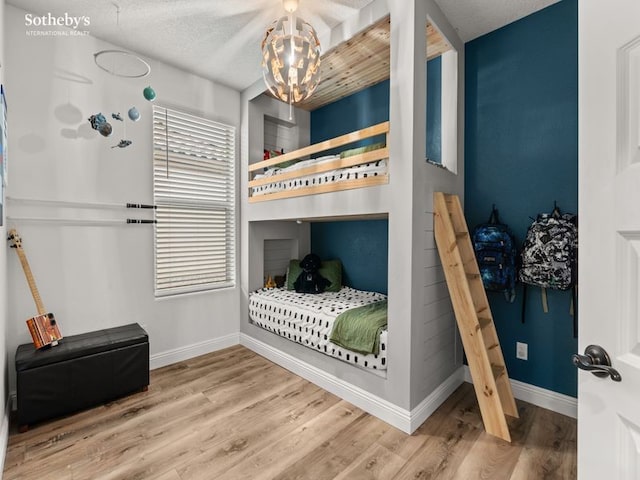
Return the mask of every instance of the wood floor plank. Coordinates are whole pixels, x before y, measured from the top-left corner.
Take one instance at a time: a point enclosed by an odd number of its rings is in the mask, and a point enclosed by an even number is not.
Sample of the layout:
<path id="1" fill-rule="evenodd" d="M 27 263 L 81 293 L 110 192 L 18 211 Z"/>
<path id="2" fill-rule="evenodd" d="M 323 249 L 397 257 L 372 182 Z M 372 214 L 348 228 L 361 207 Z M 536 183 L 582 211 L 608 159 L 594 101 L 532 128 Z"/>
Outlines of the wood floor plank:
<path id="1" fill-rule="evenodd" d="M 176 469 L 173 469 L 155 478 L 155 480 L 182 480 L 181 478 L 175 470 Z"/>
<path id="2" fill-rule="evenodd" d="M 312 478 L 318 480 L 329 480 L 334 478 L 355 461 L 362 451 L 366 451 L 370 447 L 386 432 L 393 428 L 379 419 L 373 418 L 366 414 L 362 414 L 344 428 L 340 430 L 331 438 L 325 441 L 306 455 L 302 456 L 298 460 L 283 471 L 273 477 L 274 480 L 293 480 L 307 478 Z"/>
<path id="3" fill-rule="evenodd" d="M 377 442 L 392 452 L 407 460 L 413 456 L 417 450 L 421 448 L 427 440 L 432 430 L 436 430 L 445 420 L 457 410 L 463 410 L 469 403 L 470 390 L 463 385 L 454 392 L 445 403 L 438 408 L 429 418 L 429 421 L 424 424 L 412 435 L 408 435 L 399 430 L 393 429 L 387 433 Z M 460 402 L 465 402 L 463 406 L 460 406 Z"/>
<path id="4" fill-rule="evenodd" d="M 234 429 L 242 426 L 244 421 L 257 425 L 265 424 L 259 421 L 271 411 L 282 406 L 283 397 L 290 394 L 291 385 L 285 385 L 280 395 L 274 394 L 264 401 L 254 399 L 254 403 L 245 408 L 238 407 L 235 411 L 222 415 L 217 411 L 211 409 L 207 412 L 194 412 L 195 418 L 186 418 L 180 422 L 180 427 L 167 429 L 170 434 L 161 441 L 157 436 L 151 436 L 146 445 L 135 457 L 121 458 L 117 464 L 103 469 L 108 472 L 103 478 L 121 478 L 134 479 L 153 478 L 160 472 L 171 466 L 176 466 L 176 458 L 183 462 L 196 462 L 197 456 L 203 448 L 209 451 L 217 445 L 222 445 L 233 436 L 234 430 L 227 426 L 232 425 Z M 320 395 L 325 392 L 293 376 L 301 389 L 307 388 L 312 393 Z M 102 458 L 100 462 L 102 467 L 107 459 Z M 117 461 L 117 456 L 109 459 L 112 462 Z"/>
<path id="5" fill-rule="evenodd" d="M 180 462 L 177 470 L 181 477 L 190 479 L 205 478 L 216 478 L 246 459 L 252 457 L 279 439 L 285 437 L 297 428 L 338 403 L 340 399 L 304 381 L 298 389 L 290 389 L 287 394 L 277 398 L 272 402 L 262 402 L 254 408 L 249 408 L 235 416 L 228 417 L 225 422 L 211 427 L 216 436 L 203 440 L 199 455 L 192 459 Z"/>
<path id="6" fill-rule="evenodd" d="M 509 443 L 483 432 L 478 437 L 471 447 L 459 467 L 452 476 L 444 477 L 459 480 L 466 480 L 472 478 L 480 480 L 509 479 L 521 454 L 526 436 L 533 423 L 535 415 L 535 410 L 532 405 L 518 401 L 518 407 L 519 419 L 510 418 L 508 422 L 512 441 Z"/>
<path id="7" fill-rule="evenodd" d="M 376 443 L 357 458 L 347 467 L 334 478 L 334 480 L 380 480 L 395 479 L 398 472 L 406 462 L 406 460 L 383 446 Z"/>
<path id="8" fill-rule="evenodd" d="M 366 414 L 347 402 L 339 402 L 284 437 L 271 444 L 229 470 L 216 477 L 220 480 L 265 480 L 272 479 L 279 471 L 295 462 L 296 458 L 307 455 L 314 449 L 341 430 L 347 427 L 359 417 Z"/>
<path id="9" fill-rule="evenodd" d="M 149 391 L 132 395 L 78 414 L 33 426 L 27 433 L 20 434 L 12 423 L 4 467 L 4 479 L 141 480 L 242 480 L 350 480 L 483 479 L 502 480 L 576 478 L 576 420 L 518 401 L 520 419 L 509 422 L 514 443 L 508 444 L 486 435 L 471 384 L 462 384 L 413 435 L 407 435 L 241 346 L 236 346 L 152 371 Z"/>
<path id="10" fill-rule="evenodd" d="M 542 479 L 555 479 L 576 478 L 577 474 L 576 458 L 575 454 L 576 448 L 576 435 L 575 420 L 544 409 L 537 409 L 535 419 L 526 437 L 523 450 L 511 476 L 511 480 L 526 480 L 531 478 Z"/>
<path id="11" fill-rule="evenodd" d="M 425 437 L 425 441 L 413 454 L 394 478 L 400 480 L 435 478 L 446 478 L 447 471 L 455 471 L 457 467 L 464 459 L 482 432 L 478 428 L 475 416 L 468 417 L 467 412 L 470 405 L 474 405 L 477 409 L 477 416 L 481 415 L 474 397 L 468 386 L 464 385 L 458 389 L 463 394 L 458 402 L 448 408 L 441 408 L 433 414 L 438 422 L 427 422 L 420 427 L 416 434 Z"/>

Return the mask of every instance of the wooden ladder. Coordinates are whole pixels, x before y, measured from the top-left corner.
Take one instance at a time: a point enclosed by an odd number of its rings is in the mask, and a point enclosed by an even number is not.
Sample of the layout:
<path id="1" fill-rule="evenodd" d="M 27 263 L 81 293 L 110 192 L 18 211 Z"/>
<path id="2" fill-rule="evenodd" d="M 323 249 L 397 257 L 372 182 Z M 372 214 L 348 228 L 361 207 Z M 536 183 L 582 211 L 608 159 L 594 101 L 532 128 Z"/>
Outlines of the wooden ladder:
<path id="1" fill-rule="evenodd" d="M 462 341 L 485 428 L 488 433 L 510 442 L 511 440 L 505 414 L 517 418 L 518 414 L 500 345 L 463 212 L 458 196 L 434 192 L 434 223 L 435 237 Z"/>

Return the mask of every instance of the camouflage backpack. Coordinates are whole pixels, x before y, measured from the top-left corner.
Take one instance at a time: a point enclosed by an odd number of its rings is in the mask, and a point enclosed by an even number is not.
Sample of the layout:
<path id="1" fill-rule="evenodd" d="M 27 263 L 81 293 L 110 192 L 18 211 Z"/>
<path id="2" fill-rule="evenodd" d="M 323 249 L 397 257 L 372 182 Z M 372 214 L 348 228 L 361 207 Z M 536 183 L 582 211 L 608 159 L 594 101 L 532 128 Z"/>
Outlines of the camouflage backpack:
<path id="1" fill-rule="evenodd" d="M 521 266 L 519 272 L 519 280 L 526 285 L 538 286 L 542 288 L 542 295 L 543 311 L 548 312 L 546 289 L 568 290 L 573 289 L 574 297 L 571 309 L 572 316 L 575 305 L 575 296 L 577 280 L 577 251 L 578 241 L 577 216 L 570 214 L 564 214 L 556 207 L 551 214 L 539 214 L 528 230 L 521 253 Z M 524 318 L 524 303 L 523 305 L 523 320 Z"/>

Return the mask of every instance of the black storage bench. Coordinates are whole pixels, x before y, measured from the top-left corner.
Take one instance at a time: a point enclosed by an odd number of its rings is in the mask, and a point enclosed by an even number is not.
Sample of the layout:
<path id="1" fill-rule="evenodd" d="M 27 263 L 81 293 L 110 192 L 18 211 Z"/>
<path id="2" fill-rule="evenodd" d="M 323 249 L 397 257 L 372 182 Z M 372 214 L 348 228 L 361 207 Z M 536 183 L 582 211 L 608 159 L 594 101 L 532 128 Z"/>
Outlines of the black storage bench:
<path id="1" fill-rule="evenodd" d="M 147 333 L 137 323 L 63 338 L 57 346 L 37 351 L 33 344 L 20 345 L 16 352 L 15 362 L 17 377 L 17 415 L 19 430 L 26 431 L 28 426 L 40 421 L 82 410 L 137 391 L 146 390 L 149 384 L 149 345 Z"/>

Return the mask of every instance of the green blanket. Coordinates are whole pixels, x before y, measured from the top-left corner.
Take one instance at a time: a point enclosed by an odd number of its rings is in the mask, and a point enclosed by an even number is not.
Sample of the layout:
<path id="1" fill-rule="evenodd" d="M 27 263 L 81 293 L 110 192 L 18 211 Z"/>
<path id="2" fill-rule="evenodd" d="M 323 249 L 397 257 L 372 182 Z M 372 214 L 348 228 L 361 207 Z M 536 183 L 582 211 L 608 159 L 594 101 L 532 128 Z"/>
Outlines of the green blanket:
<path id="1" fill-rule="evenodd" d="M 345 348 L 359 353 L 368 354 L 372 353 L 377 355 L 379 352 L 379 340 L 381 331 L 387 326 L 387 300 L 377 302 L 348 310 L 340 314 L 335 320 L 330 339 L 333 343 Z"/>

